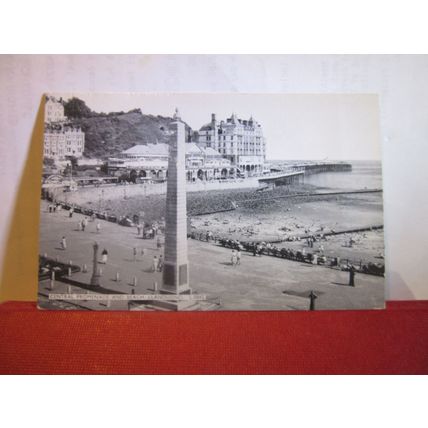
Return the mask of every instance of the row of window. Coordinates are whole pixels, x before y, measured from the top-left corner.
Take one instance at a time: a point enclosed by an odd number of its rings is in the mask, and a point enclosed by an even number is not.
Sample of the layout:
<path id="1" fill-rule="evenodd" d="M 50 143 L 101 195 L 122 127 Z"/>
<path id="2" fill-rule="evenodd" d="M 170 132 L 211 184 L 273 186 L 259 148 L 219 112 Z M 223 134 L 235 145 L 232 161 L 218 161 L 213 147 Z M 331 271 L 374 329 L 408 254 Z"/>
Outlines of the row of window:
<path id="1" fill-rule="evenodd" d="M 234 139 L 234 135 L 227 136 L 225 135 L 219 135 L 218 138 L 219 141 L 223 140 L 224 141 L 230 137 L 230 140 L 233 141 Z M 243 140 L 243 137 L 246 137 L 245 140 L 248 140 L 248 136 L 237 135 L 238 139 L 239 142 Z M 258 143 L 261 139 L 261 137 L 259 136 L 249 136 L 249 138 L 253 139 L 255 138 Z M 206 137 L 206 141 L 213 141 L 211 137 L 212 137 L 211 135 L 207 135 Z"/>
<path id="2" fill-rule="evenodd" d="M 239 155 L 258 155 L 258 156 L 262 155 L 261 151 L 259 150 L 247 150 L 245 151 L 241 149 L 240 148 L 237 152 L 231 149 L 224 148 L 220 148 L 219 151 L 220 154 L 232 154 L 236 153 Z"/>

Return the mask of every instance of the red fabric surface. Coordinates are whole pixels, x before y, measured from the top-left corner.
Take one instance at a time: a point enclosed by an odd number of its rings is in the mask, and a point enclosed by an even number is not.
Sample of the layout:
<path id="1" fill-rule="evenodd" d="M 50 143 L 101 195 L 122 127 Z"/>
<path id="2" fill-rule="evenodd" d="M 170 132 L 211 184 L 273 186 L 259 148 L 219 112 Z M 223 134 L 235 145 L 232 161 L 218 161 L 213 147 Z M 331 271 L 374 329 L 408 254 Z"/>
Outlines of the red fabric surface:
<path id="1" fill-rule="evenodd" d="M 111 312 L 39 311 L 34 303 L 11 302 L 0 305 L 0 373 L 27 374 L 422 374 L 428 374 L 428 301 L 412 302 L 390 302 L 385 311 L 246 312 L 161 313 L 145 312 Z"/>

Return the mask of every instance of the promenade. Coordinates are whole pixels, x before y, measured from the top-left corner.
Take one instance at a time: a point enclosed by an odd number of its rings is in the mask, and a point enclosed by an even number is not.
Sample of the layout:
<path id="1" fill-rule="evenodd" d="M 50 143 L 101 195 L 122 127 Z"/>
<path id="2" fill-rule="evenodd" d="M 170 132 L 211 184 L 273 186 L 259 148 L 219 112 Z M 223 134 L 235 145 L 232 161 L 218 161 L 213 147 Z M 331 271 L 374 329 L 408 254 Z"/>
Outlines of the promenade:
<path id="1" fill-rule="evenodd" d="M 211 243 L 189 240 L 189 256 L 190 284 L 194 293 L 205 294 L 210 301 L 220 304 L 218 310 L 306 310 L 309 306 L 309 293 L 313 290 L 318 296 L 315 303 L 316 309 L 332 309 L 336 308 L 351 309 L 382 307 L 384 298 L 384 278 L 360 274 L 356 275 L 356 287 L 348 287 L 348 273 L 313 265 L 303 264 L 267 256 L 255 257 L 248 253 L 242 253 L 241 265 L 234 267 L 230 264 L 231 251 Z M 96 222 L 89 222 L 85 231 L 79 231 L 78 222 L 85 216 L 75 213 L 71 219 L 67 210 L 48 214 L 46 202 L 42 201 L 41 208 L 40 255 L 45 253 L 50 257 L 81 266 L 87 264 L 88 272 L 80 272 L 72 275 L 71 279 L 74 284 L 89 284 L 92 270 L 93 242 L 98 241 L 100 253 L 105 247 L 109 254 L 107 265 L 99 265 L 102 269 L 101 285 L 104 293 L 123 294 L 153 294 L 154 281 L 161 287 L 162 273 L 152 271 L 153 256 L 159 256 L 164 249 L 157 249 L 156 240 L 142 240 L 135 229 L 100 220 L 101 228 L 100 233 L 96 232 Z M 58 308 L 77 308 L 97 310 L 109 309 L 126 310 L 128 303 L 113 301 L 108 309 L 106 302 L 78 301 L 71 304 L 59 304 Z M 57 280 L 53 292 L 65 293 L 70 290 L 74 293 L 84 293 L 90 290 L 90 286 L 70 285 Z M 42 281 L 39 286 L 39 295 L 42 301 L 47 299 L 49 292 L 49 281 Z M 60 244 L 61 237 L 66 236 L 67 248 L 62 250 Z M 133 247 L 137 247 L 137 256 L 134 261 Z M 133 285 L 133 277 L 137 277 L 137 285 Z M 145 249 L 145 255 L 141 256 L 141 249 Z M 119 281 L 115 280 L 119 272 Z"/>

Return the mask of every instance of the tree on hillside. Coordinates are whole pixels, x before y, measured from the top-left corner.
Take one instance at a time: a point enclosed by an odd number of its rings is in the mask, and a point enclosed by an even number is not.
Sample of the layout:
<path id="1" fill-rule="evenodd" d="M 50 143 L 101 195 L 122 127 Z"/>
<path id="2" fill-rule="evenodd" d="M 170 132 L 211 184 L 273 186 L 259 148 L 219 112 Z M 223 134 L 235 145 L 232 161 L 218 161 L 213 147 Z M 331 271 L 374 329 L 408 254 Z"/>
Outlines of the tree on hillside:
<path id="1" fill-rule="evenodd" d="M 64 103 L 64 112 L 67 117 L 72 118 L 85 118 L 93 116 L 92 110 L 86 105 L 84 101 L 78 98 L 74 97 Z"/>

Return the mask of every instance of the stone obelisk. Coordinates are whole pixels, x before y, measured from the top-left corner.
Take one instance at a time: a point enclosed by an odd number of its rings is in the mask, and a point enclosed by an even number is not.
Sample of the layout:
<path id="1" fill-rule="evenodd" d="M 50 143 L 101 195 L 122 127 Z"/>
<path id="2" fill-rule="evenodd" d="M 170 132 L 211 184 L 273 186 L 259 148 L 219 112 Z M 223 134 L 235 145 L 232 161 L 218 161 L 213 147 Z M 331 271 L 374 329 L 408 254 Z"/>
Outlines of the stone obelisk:
<path id="1" fill-rule="evenodd" d="M 165 226 L 165 235 L 164 258 L 163 281 L 160 293 L 181 294 L 190 294 L 188 260 L 187 235 L 186 183 L 185 152 L 186 152 L 185 133 L 185 125 L 181 120 L 178 110 L 176 108 L 172 125 L 175 136 L 174 140 L 170 145 L 169 153 L 167 187 Z M 177 302 L 177 310 L 181 305 Z"/>

